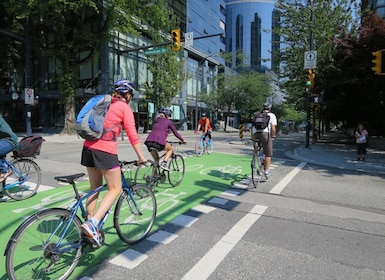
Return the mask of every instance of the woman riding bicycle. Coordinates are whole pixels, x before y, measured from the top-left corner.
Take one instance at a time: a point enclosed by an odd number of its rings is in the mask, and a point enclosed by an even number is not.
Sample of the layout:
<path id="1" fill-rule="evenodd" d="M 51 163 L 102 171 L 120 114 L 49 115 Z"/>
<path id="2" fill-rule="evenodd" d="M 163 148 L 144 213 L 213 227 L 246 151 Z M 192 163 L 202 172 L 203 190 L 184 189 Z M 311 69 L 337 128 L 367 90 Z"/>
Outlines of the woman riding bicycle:
<path id="1" fill-rule="evenodd" d="M 113 204 L 120 193 L 122 188 L 120 166 L 117 153 L 117 140 L 123 126 L 131 144 L 138 158 L 138 165 L 146 162 L 141 149 L 140 139 L 137 133 L 133 112 L 128 104 L 134 96 L 134 84 L 128 80 L 118 80 L 114 85 L 111 104 L 105 118 L 104 127 L 109 130 L 100 139 L 92 141 L 84 140 L 81 162 L 82 165 L 86 166 L 90 182 L 90 189 L 93 190 L 102 185 L 104 176 L 106 181 L 108 190 L 106 194 L 103 198 L 97 210 L 95 211 L 98 198 L 98 193 L 88 199 L 87 204 L 88 220 L 82 225 L 82 229 L 85 235 L 94 243 L 100 247 L 101 241 L 97 227 L 100 221 Z"/>
<path id="2" fill-rule="evenodd" d="M 19 148 L 18 137 L 13 131 L 7 122 L 0 116 L 0 182 L 3 182 L 9 174 L 7 173 L 7 169 L 5 165 L 5 158 L 8 153 L 18 149 Z"/>
<path id="3" fill-rule="evenodd" d="M 183 143 L 185 143 L 184 139 L 178 132 L 173 122 L 170 120 L 172 112 L 169 108 L 162 108 L 159 114 L 156 118 L 152 127 L 151 132 L 146 139 L 144 144 L 147 146 L 148 150 L 151 154 L 155 161 L 158 162 L 159 158 L 158 151 L 166 151 L 163 162 L 159 165 L 163 169 L 169 171 L 168 168 L 167 163 L 169 159 L 173 153 L 173 148 L 171 144 L 167 143 L 167 139 L 170 129 L 175 136 Z"/>

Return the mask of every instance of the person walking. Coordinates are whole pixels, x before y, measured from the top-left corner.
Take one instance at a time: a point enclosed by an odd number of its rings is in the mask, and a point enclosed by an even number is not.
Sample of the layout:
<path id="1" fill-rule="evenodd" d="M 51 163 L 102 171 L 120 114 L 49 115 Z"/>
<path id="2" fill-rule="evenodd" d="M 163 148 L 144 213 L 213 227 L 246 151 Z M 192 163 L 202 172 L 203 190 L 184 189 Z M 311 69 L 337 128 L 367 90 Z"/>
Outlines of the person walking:
<path id="1" fill-rule="evenodd" d="M 360 160 L 365 161 L 365 159 L 367 152 L 366 148 L 367 146 L 368 131 L 367 131 L 362 123 L 359 123 L 355 132 L 355 136 L 357 148 L 357 160 L 360 161 Z"/>
<path id="2" fill-rule="evenodd" d="M 210 142 L 212 138 L 211 134 L 212 130 L 212 127 L 209 119 L 207 118 L 206 113 L 202 113 L 201 117 L 198 123 L 197 129 L 195 132 L 196 134 L 200 132 L 198 131 L 202 131 L 203 136 L 203 141 L 205 141 L 207 136 L 208 137 Z"/>
<path id="3" fill-rule="evenodd" d="M 0 182 L 3 182 L 9 174 L 6 167 L 5 162 L 6 155 L 11 152 L 18 149 L 19 147 L 18 137 L 13 131 L 9 124 L 4 120 L 2 116 L 0 116 Z"/>
<path id="4" fill-rule="evenodd" d="M 273 153 L 273 141 L 276 137 L 276 133 L 277 119 L 275 114 L 271 112 L 272 106 L 270 103 L 267 102 L 263 104 L 262 113 L 266 113 L 267 115 L 266 121 L 265 128 L 261 129 L 257 129 L 256 127 L 253 127 L 253 138 L 256 139 L 262 143 L 263 150 L 265 157 L 264 165 L 266 178 L 267 177 L 271 176 L 271 172 L 270 168 L 271 160 Z"/>
<path id="5" fill-rule="evenodd" d="M 112 95 L 112 101 L 104 121 L 104 127 L 107 132 L 99 139 L 91 141 L 87 140 L 84 141 L 81 159 L 81 165 L 86 166 L 90 182 L 90 190 L 92 191 L 103 184 L 103 176 L 106 182 L 108 190 L 97 208 L 98 197 L 99 193 L 88 198 L 86 204 L 88 216 L 88 220 L 81 225 L 82 230 L 92 243 L 98 246 L 102 246 L 102 241 L 97 227 L 100 221 L 113 204 L 120 193 L 122 188 L 121 183 L 121 175 L 120 166 L 117 153 L 117 140 L 122 128 L 126 131 L 128 138 L 138 158 L 138 164 L 142 164 L 146 162 L 141 149 L 140 139 L 137 133 L 133 112 L 129 105 L 134 93 L 134 84 L 128 80 L 120 80 L 114 83 L 114 89 Z"/>
<path id="6" fill-rule="evenodd" d="M 162 108 L 159 114 L 156 118 L 153 125 L 150 133 L 147 137 L 144 143 L 146 145 L 154 160 L 157 162 L 159 161 L 159 156 L 157 151 L 166 151 L 163 161 L 160 165 L 161 168 L 167 171 L 169 171 L 167 162 L 173 153 L 173 148 L 171 144 L 167 142 L 167 138 L 170 130 L 182 143 L 185 143 L 184 139 L 178 132 L 174 124 L 171 120 L 172 111 L 168 108 Z"/>

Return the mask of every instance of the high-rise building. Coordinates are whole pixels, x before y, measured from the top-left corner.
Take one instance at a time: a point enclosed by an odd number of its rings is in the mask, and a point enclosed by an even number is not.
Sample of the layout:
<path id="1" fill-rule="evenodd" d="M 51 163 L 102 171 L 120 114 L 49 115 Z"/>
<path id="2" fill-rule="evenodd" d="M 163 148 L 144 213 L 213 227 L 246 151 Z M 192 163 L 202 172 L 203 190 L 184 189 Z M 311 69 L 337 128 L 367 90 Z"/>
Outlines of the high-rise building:
<path id="1" fill-rule="evenodd" d="M 231 67 L 235 69 L 250 69 L 262 72 L 269 70 L 277 70 L 278 62 L 272 51 L 279 49 L 279 39 L 273 32 L 273 28 L 278 25 L 279 20 L 274 8 L 276 0 L 226 0 L 226 52 L 233 52 L 233 62 Z M 236 53 L 242 53 L 241 59 Z"/>
<path id="2" fill-rule="evenodd" d="M 362 0 L 361 3 L 361 9 L 363 10 L 367 8 L 368 8 L 373 11 L 376 11 L 377 15 L 382 18 L 385 18 L 385 0 Z"/>

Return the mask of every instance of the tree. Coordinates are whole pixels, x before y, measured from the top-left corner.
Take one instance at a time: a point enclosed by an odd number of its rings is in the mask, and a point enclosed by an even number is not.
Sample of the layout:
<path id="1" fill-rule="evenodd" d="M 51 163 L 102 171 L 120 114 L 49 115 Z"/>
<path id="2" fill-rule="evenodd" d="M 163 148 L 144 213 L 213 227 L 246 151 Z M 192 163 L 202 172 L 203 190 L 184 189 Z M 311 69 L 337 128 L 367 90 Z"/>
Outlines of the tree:
<path id="1" fill-rule="evenodd" d="M 385 97 L 383 91 L 385 87 L 385 81 L 384 76 L 378 76 L 373 73 L 372 68 L 372 52 L 383 49 L 385 49 L 385 21 L 381 19 L 373 12 L 363 15 L 361 26 L 356 31 L 348 33 L 343 36 L 334 38 L 335 48 L 333 57 L 334 59 L 334 71 L 330 72 L 327 78 L 328 83 L 325 89 L 325 97 L 327 104 L 326 112 L 331 120 L 343 120 L 348 127 L 354 128 L 360 122 L 367 122 L 372 135 L 376 134 L 385 136 Z"/>
<path id="2" fill-rule="evenodd" d="M 280 15 L 280 25 L 272 31 L 281 36 L 281 50 L 273 55 L 279 56 L 281 62 L 280 75 L 282 86 L 288 94 L 287 100 L 291 105 L 298 110 L 305 110 L 307 103 L 307 98 L 305 92 L 305 84 L 304 53 L 310 49 L 317 50 L 317 60 L 316 77 L 315 81 L 316 89 L 321 90 L 325 85 L 325 77 L 333 65 L 333 53 L 334 47 L 332 39 L 339 34 L 345 34 L 349 29 L 354 27 L 353 13 L 357 7 L 356 2 L 351 0 L 295 0 L 291 1 L 279 0 L 276 5 L 278 14 Z"/>
<path id="3" fill-rule="evenodd" d="M 10 17 L 17 19 L 18 26 L 22 34 L 29 33 L 34 52 L 38 55 L 42 55 L 56 59 L 60 65 L 59 89 L 61 98 L 60 102 L 65 106 L 65 124 L 62 133 L 75 133 L 75 90 L 77 83 L 78 66 L 97 56 L 102 43 L 106 41 L 114 30 L 127 33 L 138 34 L 142 33 L 148 35 L 159 33 L 159 26 L 163 27 L 169 16 L 164 7 L 165 0 L 152 1 L 148 0 L 106 0 L 48 0 L 44 1 L 36 0 L 3 0 L 4 6 Z M 86 54 L 80 58 L 80 53 Z"/>
<path id="4" fill-rule="evenodd" d="M 271 80 L 267 74 L 263 74 L 256 72 L 243 72 L 230 74 L 223 71 L 217 77 L 218 87 L 207 95 L 201 95 L 201 98 L 212 110 L 219 109 L 227 115 L 232 111 L 238 111 L 242 119 L 249 119 L 252 113 L 261 108 L 262 104 L 266 101 L 266 97 L 271 96 Z"/>

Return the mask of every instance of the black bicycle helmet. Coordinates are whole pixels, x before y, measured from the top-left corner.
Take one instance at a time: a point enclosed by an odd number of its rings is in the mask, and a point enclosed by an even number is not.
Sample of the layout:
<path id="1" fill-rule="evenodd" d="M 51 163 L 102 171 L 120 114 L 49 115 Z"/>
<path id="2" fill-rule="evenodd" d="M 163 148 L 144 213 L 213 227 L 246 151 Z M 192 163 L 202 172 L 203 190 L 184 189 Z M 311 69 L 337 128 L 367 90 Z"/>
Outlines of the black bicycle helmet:
<path id="1" fill-rule="evenodd" d="M 263 110 L 270 110 L 272 107 L 271 103 L 267 102 L 266 101 L 263 105 Z"/>

